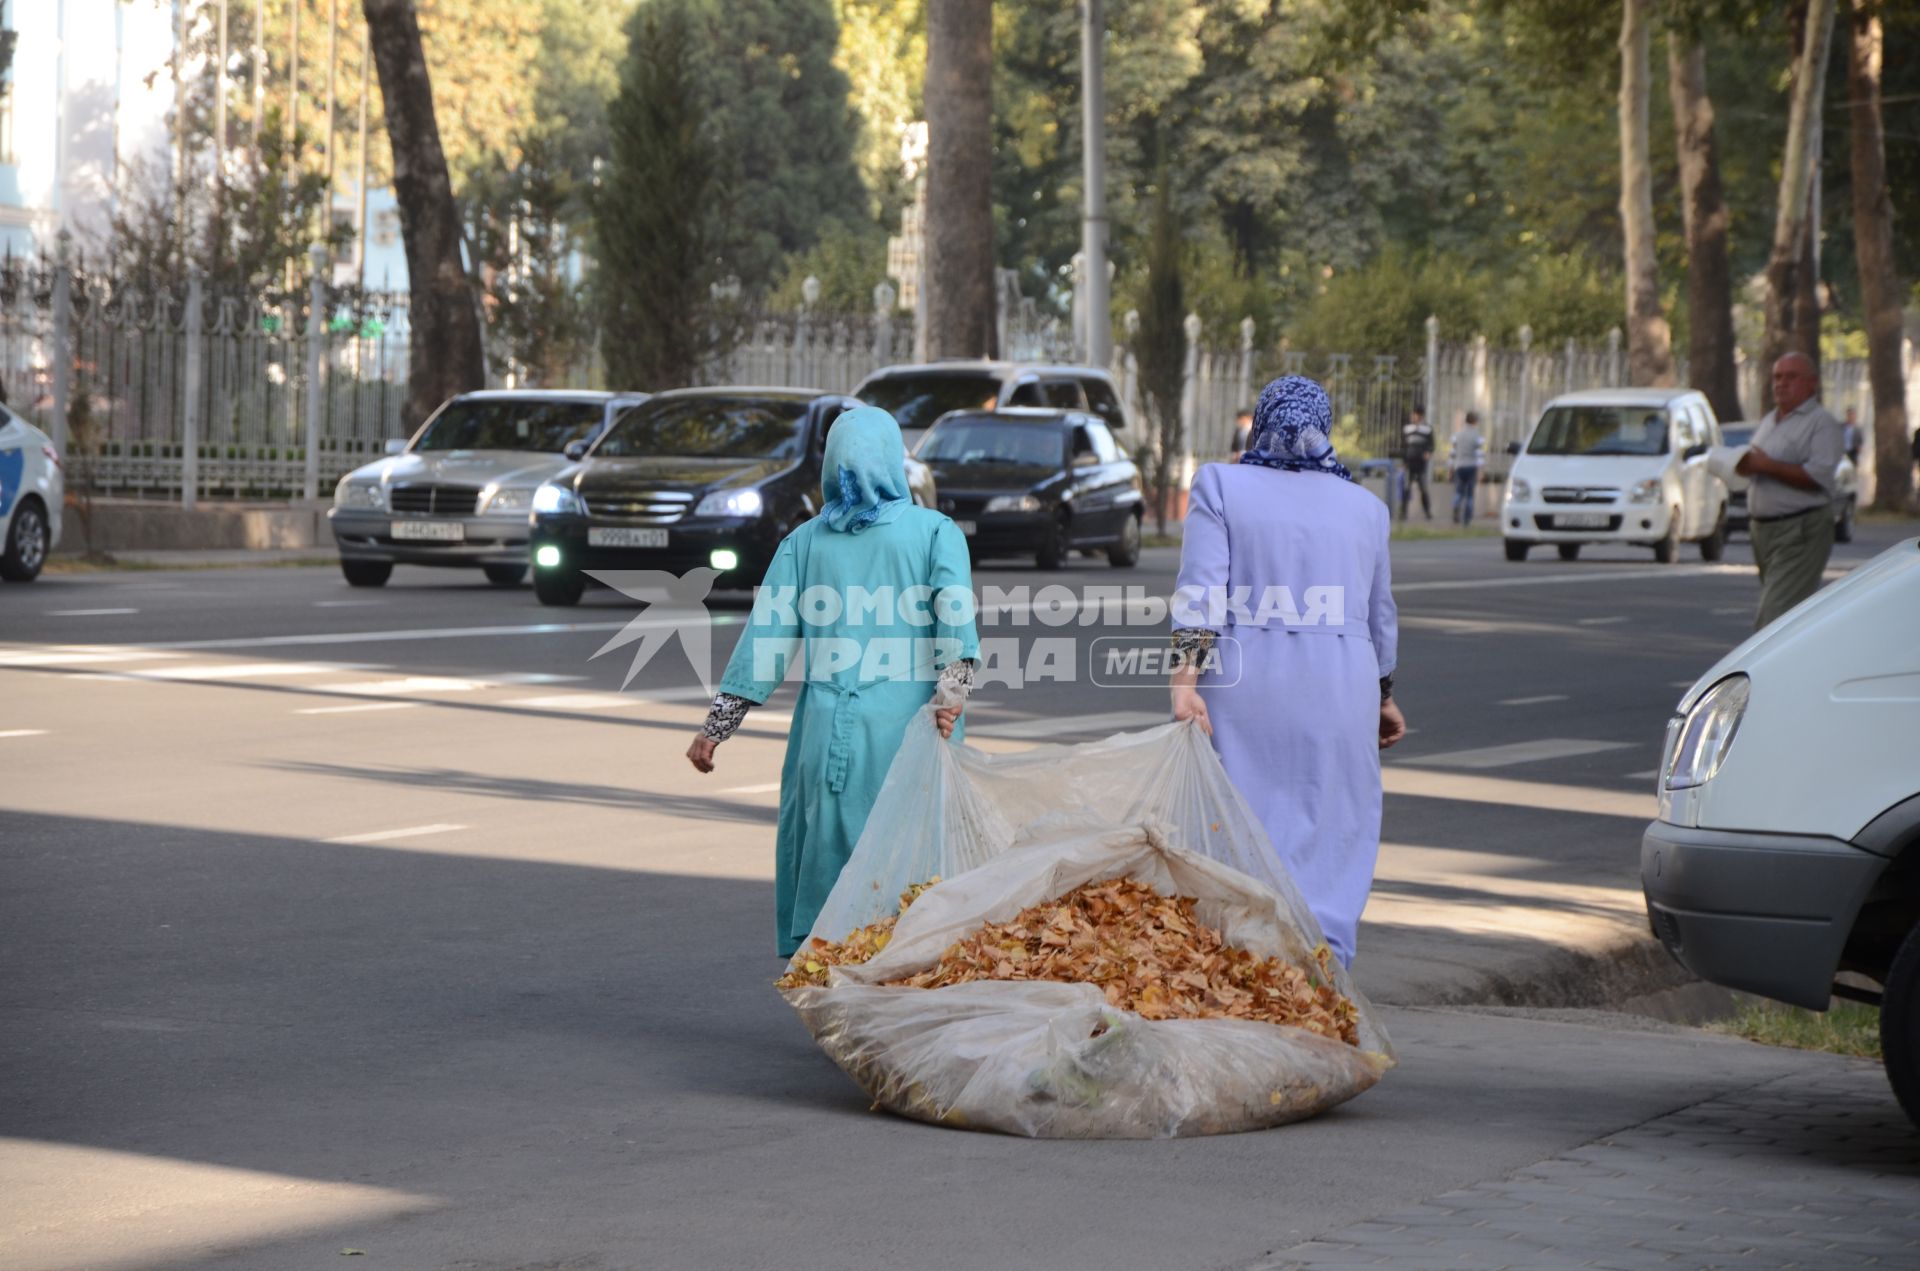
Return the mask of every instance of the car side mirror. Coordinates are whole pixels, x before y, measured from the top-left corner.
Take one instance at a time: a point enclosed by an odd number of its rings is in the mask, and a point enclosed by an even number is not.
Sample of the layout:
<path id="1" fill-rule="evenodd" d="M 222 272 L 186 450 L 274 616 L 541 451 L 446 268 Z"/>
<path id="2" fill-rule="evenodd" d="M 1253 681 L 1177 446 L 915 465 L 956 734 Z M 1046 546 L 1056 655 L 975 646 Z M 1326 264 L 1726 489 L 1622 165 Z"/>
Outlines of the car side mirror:
<path id="1" fill-rule="evenodd" d="M 563 453 L 567 459 L 574 461 L 584 459 L 592 443 L 586 439 L 577 439 L 568 443 L 563 449 Z"/>
<path id="2" fill-rule="evenodd" d="M 388 438 L 384 444 L 384 453 L 389 456 L 401 454 L 405 452 L 408 444 L 407 439 L 401 438 Z"/>
<path id="3" fill-rule="evenodd" d="M 1100 461 L 1096 453 L 1089 451 L 1078 451 L 1072 457 L 1072 466 L 1078 468 L 1098 465 Z"/>
<path id="4" fill-rule="evenodd" d="M 1518 456 L 1522 451 L 1522 443 L 1517 440 L 1508 442 L 1504 452 L 1510 456 Z"/>

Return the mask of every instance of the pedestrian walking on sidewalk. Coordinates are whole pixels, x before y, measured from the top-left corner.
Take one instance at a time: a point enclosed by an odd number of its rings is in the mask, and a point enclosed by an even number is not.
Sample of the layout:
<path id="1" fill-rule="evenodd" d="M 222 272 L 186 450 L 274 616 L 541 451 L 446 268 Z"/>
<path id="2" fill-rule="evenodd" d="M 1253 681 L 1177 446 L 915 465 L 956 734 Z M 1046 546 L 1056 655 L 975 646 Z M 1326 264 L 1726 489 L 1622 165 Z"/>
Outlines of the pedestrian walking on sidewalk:
<path id="1" fill-rule="evenodd" d="M 1423 408 L 1416 406 L 1411 409 L 1409 422 L 1403 427 L 1402 454 L 1405 472 L 1398 502 L 1401 522 L 1408 520 L 1412 490 L 1417 485 L 1424 518 L 1432 521 L 1428 479 L 1429 464 L 1435 449 L 1435 435 L 1431 424 L 1427 422 Z"/>
<path id="2" fill-rule="evenodd" d="M 1172 713 L 1205 729 L 1230 777 L 1254 811 L 1342 964 L 1350 964 L 1378 853 L 1382 798 L 1379 753 L 1405 735 L 1405 720 L 1390 694 L 1397 653 L 1397 614 L 1390 587 L 1390 511 L 1354 480 L 1333 451 L 1330 402 L 1320 384 L 1290 375 L 1268 385 L 1258 401 L 1252 445 L 1236 465 L 1205 465 L 1193 484 L 1173 605 L 1174 642 L 1185 664 L 1172 675 Z"/>
<path id="3" fill-rule="evenodd" d="M 955 522 L 910 500 L 899 424 L 884 410 L 862 406 L 840 416 L 831 426 L 824 453 L 821 512 L 786 536 L 776 551 L 704 725 L 686 753 L 698 772 L 712 773 L 716 748 L 781 684 L 796 656 L 802 669 L 781 776 L 776 852 L 776 947 L 783 958 L 794 953 L 806 937 L 865 826 L 876 795 L 911 720 L 938 694 L 937 725 L 945 737 L 954 735 L 979 656 L 967 545 Z M 814 604 L 814 598 L 834 596 L 841 604 Z"/>
<path id="4" fill-rule="evenodd" d="M 1771 369 L 1775 408 L 1763 417 L 1735 471 L 1752 479 L 1748 497 L 1751 536 L 1761 587 L 1755 627 L 1761 629 L 1818 590 L 1834 543 L 1835 527 L 1831 504 L 1836 492 L 1838 466 L 1844 451 L 1844 428 L 1818 401 L 1818 371 L 1809 357 L 1794 351 L 1781 357 Z"/>
<path id="5" fill-rule="evenodd" d="M 1463 425 L 1451 438 L 1450 464 L 1454 493 L 1452 511 L 1452 521 L 1463 526 L 1470 525 L 1473 519 L 1476 489 L 1485 458 L 1485 438 L 1479 428 L 1479 417 L 1475 411 L 1465 413 Z"/>

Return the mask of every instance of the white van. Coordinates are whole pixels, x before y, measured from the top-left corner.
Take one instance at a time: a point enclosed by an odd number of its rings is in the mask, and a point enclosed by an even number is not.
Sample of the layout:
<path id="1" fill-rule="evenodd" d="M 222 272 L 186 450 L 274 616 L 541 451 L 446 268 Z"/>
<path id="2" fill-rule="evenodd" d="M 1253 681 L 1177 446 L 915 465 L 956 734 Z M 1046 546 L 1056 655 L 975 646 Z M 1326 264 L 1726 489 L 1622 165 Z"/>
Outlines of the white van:
<path id="1" fill-rule="evenodd" d="M 1574 560 L 1586 543 L 1627 544 L 1651 547 L 1660 563 L 1676 561 L 1681 542 L 1697 542 L 1703 560 L 1720 560 L 1727 538 L 1728 489 L 1707 467 L 1709 449 L 1721 444 L 1719 425 L 1705 396 L 1694 390 L 1678 388 L 1594 390 L 1564 395 L 1548 402 L 1528 442 L 1508 448 L 1516 456 L 1507 483 L 1501 519 L 1508 561 L 1523 561 L 1534 545 L 1554 544 L 1562 560 Z"/>
<path id="2" fill-rule="evenodd" d="M 1735 648 L 1685 692 L 1668 727 L 1660 778 L 1659 817 L 1642 835 L 1641 876 L 1654 933 L 1684 965 L 1708 982 L 1823 1011 L 1836 994 L 1880 1004 L 1884 1063 L 1903 1106 L 1920 1125 L 1920 772 L 1912 746 L 1920 731 L 1920 643 L 1912 638 L 1920 609 L 1920 539 L 1909 539 L 1822 589 Z"/>

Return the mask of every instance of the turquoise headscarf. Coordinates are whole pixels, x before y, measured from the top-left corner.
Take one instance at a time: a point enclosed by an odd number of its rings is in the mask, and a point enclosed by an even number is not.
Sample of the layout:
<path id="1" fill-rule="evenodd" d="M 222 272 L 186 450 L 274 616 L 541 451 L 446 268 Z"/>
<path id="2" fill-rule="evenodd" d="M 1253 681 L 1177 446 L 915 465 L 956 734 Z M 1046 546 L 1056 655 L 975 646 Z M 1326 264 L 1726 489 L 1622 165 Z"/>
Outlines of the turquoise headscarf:
<path id="1" fill-rule="evenodd" d="M 820 515 L 832 531 L 855 533 L 896 519 L 912 504 L 905 473 L 905 453 L 899 425 L 889 413 L 876 407 L 858 407 L 842 414 L 830 425 L 822 472 L 822 493 L 825 503 Z"/>

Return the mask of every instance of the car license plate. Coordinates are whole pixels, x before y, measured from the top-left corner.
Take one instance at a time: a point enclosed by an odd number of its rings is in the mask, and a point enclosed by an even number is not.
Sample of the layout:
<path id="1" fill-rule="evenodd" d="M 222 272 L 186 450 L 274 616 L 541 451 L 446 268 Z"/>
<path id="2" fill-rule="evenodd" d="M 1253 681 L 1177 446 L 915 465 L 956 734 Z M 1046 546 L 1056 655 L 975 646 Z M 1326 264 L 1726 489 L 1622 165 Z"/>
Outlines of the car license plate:
<path id="1" fill-rule="evenodd" d="M 1607 527 L 1610 517 L 1604 513 L 1562 513 L 1555 516 L 1555 529 L 1603 529 Z"/>
<path id="2" fill-rule="evenodd" d="M 390 535 L 393 539 L 444 542 L 460 542 L 464 540 L 464 528 L 461 522 L 445 521 L 408 521 L 396 520 L 391 523 Z"/>
<path id="3" fill-rule="evenodd" d="M 973 520 L 961 520 L 956 522 L 963 534 L 967 536 L 974 536 L 977 532 L 977 522 Z"/>
<path id="4" fill-rule="evenodd" d="M 596 547 L 665 548 L 668 544 L 668 531 L 664 529 L 654 529 L 607 527 L 593 527 L 588 530 L 588 545 Z"/>

